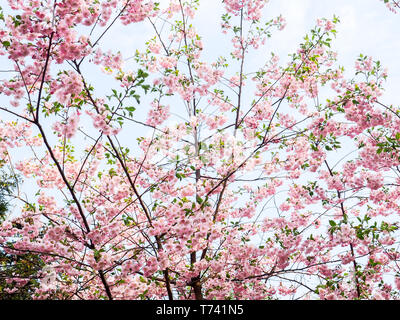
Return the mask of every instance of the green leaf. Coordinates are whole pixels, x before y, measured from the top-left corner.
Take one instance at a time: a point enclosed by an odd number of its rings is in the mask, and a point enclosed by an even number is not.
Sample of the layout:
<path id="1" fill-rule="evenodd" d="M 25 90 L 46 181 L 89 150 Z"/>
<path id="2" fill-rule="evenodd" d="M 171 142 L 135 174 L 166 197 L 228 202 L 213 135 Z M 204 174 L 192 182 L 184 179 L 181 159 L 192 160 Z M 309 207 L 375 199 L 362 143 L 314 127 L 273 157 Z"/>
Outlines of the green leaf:
<path id="1" fill-rule="evenodd" d="M 130 107 L 126 107 L 125 109 L 130 112 L 133 112 L 137 109 L 135 107 L 131 106 Z"/>
<path id="2" fill-rule="evenodd" d="M 3 46 L 6 48 L 7 48 L 12 44 L 8 41 L 2 41 Z"/>

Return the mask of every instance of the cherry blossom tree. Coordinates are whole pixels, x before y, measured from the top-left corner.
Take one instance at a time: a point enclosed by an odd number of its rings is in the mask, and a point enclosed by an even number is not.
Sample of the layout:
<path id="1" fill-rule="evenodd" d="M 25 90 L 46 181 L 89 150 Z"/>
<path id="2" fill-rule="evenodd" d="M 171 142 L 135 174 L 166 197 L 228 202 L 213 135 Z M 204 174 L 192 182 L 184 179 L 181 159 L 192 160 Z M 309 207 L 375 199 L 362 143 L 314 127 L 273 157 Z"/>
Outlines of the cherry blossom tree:
<path id="1" fill-rule="evenodd" d="M 15 188 L 12 212 L 0 226 L 0 248 L 6 254 L 38 256 L 45 266 L 39 273 L 39 284 L 32 294 L 33 299 L 258 299 L 398 299 L 400 287 L 399 215 L 400 179 L 400 109 L 380 101 L 387 72 L 380 62 L 362 54 L 355 63 L 354 77 L 347 79 L 331 48 L 339 18 L 319 19 L 286 64 L 275 54 L 258 63 L 258 70 L 247 70 L 247 63 L 254 51 L 262 47 L 286 25 L 284 16 L 267 17 L 264 10 L 269 5 L 267 0 L 225 0 L 219 29 L 232 46 L 224 48 L 225 55 L 211 61 L 204 55 L 204 44 L 194 22 L 200 0 L 176 0 L 157 2 L 145 0 L 9 0 L 0 15 L 1 58 L 11 66 L 1 72 L 0 92 L 2 97 L 0 136 L 0 158 L 2 167 L 24 178 Z M 124 56 L 117 48 L 107 51 L 103 46 L 104 37 L 118 24 L 127 27 L 146 24 L 152 27 L 154 35 L 133 57 Z M 30 282 L 30 276 L 7 275 L 8 293 Z M 93 70 L 100 70 L 109 82 L 105 85 L 98 82 Z M 398 12 L 399 2 L 384 0 L 391 11 Z"/>
<path id="2" fill-rule="evenodd" d="M 400 2 L 396 0 L 383 0 L 386 5 L 389 9 L 390 10 L 393 12 L 397 12 L 400 8 Z"/>

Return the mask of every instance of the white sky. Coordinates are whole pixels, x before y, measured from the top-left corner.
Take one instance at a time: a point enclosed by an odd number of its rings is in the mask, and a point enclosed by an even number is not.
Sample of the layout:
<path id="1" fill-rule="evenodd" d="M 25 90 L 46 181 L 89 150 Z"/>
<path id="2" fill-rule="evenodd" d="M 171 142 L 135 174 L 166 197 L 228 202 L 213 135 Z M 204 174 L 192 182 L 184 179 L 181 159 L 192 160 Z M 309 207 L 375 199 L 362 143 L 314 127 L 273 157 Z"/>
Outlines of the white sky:
<path id="1" fill-rule="evenodd" d="M 400 85 L 400 14 L 392 14 L 380 0 L 271 0 L 264 9 L 264 14 L 263 18 L 267 21 L 281 14 L 287 21 L 287 27 L 282 31 L 274 31 L 272 38 L 268 40 L 266 46 L 256 52 L 251 61 L 247 60 L 247 72 L 254 71 L 263 65 L 269 58 L 271 52 L 278 54 L 283 62 L 288 60 L 288 54 L 293 53 L 302 41 L 305 34 L 315 25 L 316 19 L 322 17 L 331 18 L 336 14 L 342 22 L 337 26 L 338 33 L 337 37 L 333 42 L 333 49 L 338 52 L 338 64 L 344 66 L 349 77 L 353 77 L 354 71 L 353 67 L 357 56 L 361 53 L 372 56 L 374 60 L 380 60 L 383 66 L 388 68 L 389 72 L 388 80 L 385 86 L 386 94 L 381 100 L 389 104 L 398 104 L 397 91 Z M 202 57 L 211 62 L 221 55 L 228 56 L 231 48 L 228 35 L 223 35 L 220 31 L 220 17 L 223 12 L 221 1 L 215 0 L 200 0 L 200 9 L 196 14 L 194 25 L 201 37 L 204 44 L 204 51 Z M 144 49 L 144 43 L 155 35 L 151 25 L 147 22 L 126 26 L 116 25 L 103 40 L 101 44 L 106 48 L 114 50 L 118 49 L 127 57 L 131 56 L 136 49 Z M 162 6 L 168 0 L 160 0 Z M 238 70 L 230 69 L 232 75 Z M 168 25 L 164 28 L 168 31 Z"/>
<path id="2" fill-rule="evenodd" d="M 396 91 L 400 84 L 400 61 L 398 57 L 400 50 L 400 14 L 392 14 L 380 0 L 271 0 L 264 9 L 264 17 L 266 21 L 281 14 L 287 19 L 287 26 L 283 31 L 275 32 L 265 47 L 257 52 L 257 58 L 247 65 L 247 71 L 253 71 L 264 64 L 269 57 L 271 51 L 281 56 L 284 61 L 288 54 L 294 52 L 304 36 L 315 24 L 316 19 L 323 17 L 331 18 L 335 14 L 340 17 L 341 22 L 338 27 L 338 36 L 333 43 L 335 50 L 339 52 L 338 60 L 339 64 L 345 66 L 350 77 L 353 73 L 353 67 L 356 57 L 361 53 L 371 56 L 375 59 L 379 59 L 389 70 L 389 77 L 386 85 L 387 93 L 383 100 L 388 103 L 394 104 L 398 101 Z M 229 56 L 229 50 L 226 46 L 229 42 L 228 36 L 220 34 L 220 17 L 222 13 L 222 1 L 216 0 L 200 0 L 200 9 L 196 14 L 195 26 L 202 38 L 205 50 L 203 56 L 213 61 L 220 55 Z M 143 49 L 146 41 L 155 35 L 150 24 L 146 21 L 127 26 L 115 25 L 103 39 L 100 44 L 104 48 L 119 50 L 127 57 L 132 56 L 136 49 Z M 2 56 L 0 62 L 0 70 L 8 67 L 6 62 Z M 7 0 L 0 0 L 0 6 L 7 12 Z M 86 69 L 93 80 L 97 78 L 92 69 Z M 100 86 L 108 90 L 107 81 L 101 81 Z M 170 0 L 158 0 L 163 6 Z M 2 104 L 7 103 L 0 94 L 0 100 Z"/>

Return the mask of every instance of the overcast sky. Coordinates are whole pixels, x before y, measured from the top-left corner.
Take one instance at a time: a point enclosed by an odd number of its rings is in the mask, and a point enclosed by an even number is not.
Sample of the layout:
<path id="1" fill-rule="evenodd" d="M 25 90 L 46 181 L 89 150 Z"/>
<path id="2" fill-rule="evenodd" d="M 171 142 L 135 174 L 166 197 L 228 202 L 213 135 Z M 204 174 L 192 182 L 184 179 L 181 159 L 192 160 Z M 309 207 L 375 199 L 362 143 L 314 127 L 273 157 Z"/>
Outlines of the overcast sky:
<path id="1" fill-rule="evenodd" d="M 383 65 L 389 68 L 389 76 L 386 86 L 387 91 L 382 100 L 387 103 L 398 104 L 397 90 L 400 86 L 400 61 L 399 57 L 400 49 L 400 14 L 392 14 L 380 0 L 271 0 L 264 9 L 264 19 L 268 20 L 281 14 L 287 19 L 287 26 L 283 31 L 275 32 L 265 47 L 259 50 L 255 59 L 251 62 L 247 61 L 247 71 L 253 71 L 264 64 L 272 51 L 281 56 L 283 60 L 287 59 L 287 55 L 295 51 L 304 36 L 315 24 L 316 19 L 323 17 L 331 18 L 335 14 L 340 17 L 341 22 L 338 27 L 338 35 L 333 44 L 334 48 L 339 54 L 338 63 L 344 66 L 349 75 L 353 74 L 354 61 L 360 53 L 370 55 L 375 59 L 379 59 Z M 200 0 L 200 9 L 196 14 L 195 26 L 203 40 L 205 49 L 203 56 L 211 62 L 221 55 L 229 56 L 229 51 L 226 47 L 229 43 L 228 36 L 220 33 L 220 18 L 223 11 L 221 1 L 215 0 Z M 126 57 L 130 56 L 138 49 L 143 49 L 146 41 L 155 35 L 150 23 L 145 21 L 127 26 L 115 25 L 103 39 L 100 45 L 113 50 L 121 50 Z M 0 5 L 7 11 L 6 0 L 0 0 Z M 3 56 L 0 60 L 2 67 L 6 67 Z M 162 5 L 168 3 L 167 0 L 158 0 Z M 100 85 L 106 87 L 106 81 L 101 81 Z M 0 95 L 0 103 L 7 102 Z M 93 73 L 94 69 L 90 68 L 86 72 Z"/>
<path id="2" fill-rule="evenodd" d="M 322 17 L 331 18 L 335 15 L 339 16 L 341 22 L 337 29 L 338 35 L 334 43 L 334 48 L 339 54 L 338 60 L 351 74 L 355 59 L 361 53 L 373 56 L 374 59 L 379 59 L 383 65 L 389 67 L 389 79 L 387 85 L 387 97 L 397 98 L 395 94 L 400 82 L 400 14 L 392 14 L 380 0 L 271 0 L 264 9 L 265 21 L 281 14 L 287 19 L 287 25 L 284 31 L 276 32 L 273 37 L 268 43 L 264 50 L 260 50 L 260 58 L 264 54 L 267 59 L 271 51 L 285 57 L 296 49 L 303 37 L 315 24 L 316 19 Z M 220 34 L 220 18 L 222 11 L 221 1 L 211 0 L 200 0 L 200 9 L 197 13 L 195 25 L 205 44 L 205 51 L 211 58 L 228 51 L 220 44 L 227 40 L 227 36 Z M 152 36 L 153 31 L 149 23 L 145 23 L 124 27 L 116 26 L 102 42 L 111 48 L 118 48 L 125 53 L 132 52 Z M 255 61 L 258 65 L 262 65 L 262 61 Z"/>
<path id="3" fill-rule="evenodd" d="M 400 86 L 400 61 L 399 57 L 400 47 L 400 14 L 395 14 L 389 11 L 380 0 L 271 0 L 264 8 L 263 20 L 267 21 L 281 14 L 287 20 L 287 27 L 282 31 L 274 31 L 272 38 L 268 40 L 266 46 L 258 50 L 251 58 L 246 60 L 246 72 L 256 71 L 269 59 L 271 51 L 278 54 L 282 61 L 289 61 L 288 54 L 295 52 L 304 37 L 315 25 L 316 20 L 323 17 L 331 18 L 335 15 L 339 17 L 341 22 L 337 27 L 338 33 L 337 37 L 333 42 L 333 49 L 338 52 L 338 64 L 344 66 L 348 77 L 352 77 L 354 73 L 354 63 L 359 54 L 369 55 L 378 60 L 390 71 L 386 87 L 386 95 L 380 99 L 385 103 L 398 105 L 400 100 L 396 94 Z M 231 48 L 229 35 L 225 35 L 220 32 L 220 17 L 224 11 L 222 1 L 210 0 L 200 0 L 200 7 L 193 24 L 202 38 L 204 45 L 202 59 L 213 63 L 220 55 L 228 56 Z M 126 26 L 116 25 L 102 41 L 102 45 L 113 50 L 121 50 L 125 57 L 131 56 L 136 49 L 144 49 L 144 43 L 155 35 L 150 23 L 146 22 Z M 232 75 L 237 72 L 238 68 L 229 69 L 227 75 Z M 173 106 L 183 107 L 182 101 L 172 102 Z M 252 93 L 247 86 L 246 90 L 251 102 Z M 99 85 L 107 90 L 106 81 L 102 81 Z M 142 112 L 139 116 L 145 117 L 147 112 Z M 161 5 L 166 4 L 167 0 L 161 0 Z"/>
<path id="4" fill-rule="evenodd" d="M 264 8 L 263 20 L 267 21 L 281 14 L 287 20 L 287 27 L 282 31 L 275 31 L 272 37 L 263 48 L 246 61 L 246 72 L 256 71 L 269 59 L 271 51 L 278 54 L 282 61 L 289 61 L 288 54 L 295 52 L 305 35 L 315 25 L 316 19 L 324 17 L 331 18 L 335 15 L 339 17 L 341 21 L 337 28 L 338 32 L 337 38 L 333 42 L 333 49 L 338 52 L 338 64 L 344 66 L 348 77 L 352 77 L 354 73 L 354 62 L 360 53 L 371 56 L 376 60 L 380 60 L 383 66 L 387 67 L 390 73 L 385 87 L 387 93 L 380 99 L 387 104 L 400 105 L 397 92 L 400 87 L 400 14 L 395 14 L 389 11 L 381 1 L 376 0 L 271 0 Z M 202 38 L 204 45 L 202 59 L 212 63 L 221 55 L 228 56 L 231 49 L 229 37 L 220 32 L 220 18 L 223 12 L 223 6 L 222 1 L 212 0 L 200 0 L 200 8 L 196 15 L 194 26 Z M 101 45 L 105 48 L 121 51 L 125 57 L 132 56 L 136 49 L 144 49 L 144 43 L 155 35 L 150 23 L 146 22 L 125 26 L 116 24 L 103 39 Z M 99 86 L 108 91 L 107 80 L 99 82 Z M 230 69 L 227 75 L 233 75 L 238 69 Z M 86 70 L 93 75 L 94 69 L 90 68 Z M 161 5 L 168 3 L 167 0 L 161 0 Z M 141 116 L 145 116 L 147 112 L 143 112 Z M 93 78 L 100 79 L 100 75 Z"/>

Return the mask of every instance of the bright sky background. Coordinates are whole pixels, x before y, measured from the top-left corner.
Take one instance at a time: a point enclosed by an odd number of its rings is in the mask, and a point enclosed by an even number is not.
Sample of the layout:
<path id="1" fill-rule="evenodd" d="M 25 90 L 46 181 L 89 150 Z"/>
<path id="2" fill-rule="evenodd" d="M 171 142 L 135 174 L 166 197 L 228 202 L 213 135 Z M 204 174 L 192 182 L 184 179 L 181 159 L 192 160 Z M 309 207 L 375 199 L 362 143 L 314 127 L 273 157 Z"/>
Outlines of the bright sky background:
<path id="1" fill-rule="evenodd" d="M 288 61 L 288 54 L 294 52 L 302 41 L 305 34 L 315 25 L 316 19 L 324 17 L 331 18 L 335 15 L 339 17 L 341 21 L 337 28 L 338 32 L 337 38 L 333 42 L 333 49 L 338 52 L 338 64 L 344 66 L 348 77 L 352 77 L 354 73 L 353 65 L 359 53 L 372 56 L 374 60 L 380 60 L 383 66 L 388 68 L 389 72 L 388 80 L 385 86 L 386 94 L 381 100 L 389 104 L 400 104 L 397 91 L 400 86 L 400 14 L 394 14 L 388 10 L 380 0 L 271 0 L 264 9 L 263 19 L 266 21 L 281 14 L 287 20 L 287 27 L 282 31 L 274 31 L 273 35 L 264 48 L 258 50 L 254 56 L 246 61 L 247 72 L 255 71 L 269 59 L 271 51 L 278 54 L 282 61 Z M 223 35 L 220 31 L 220 18 L 223 11 L 221 1 L 215 0 L 200 0 L 200 9 L 196 14 L 194 25 L 201 37 L 204 45 L 203 59 L 208 58 L 210 63 L 221 55 L 228 56 L 231 47 L 228 35 Z M 155 35 L 150 23 L 146 22 L 127 26 L 115 25 L 101 43 L 104 47 L 114 50 L 118 49 L 127 57 L 131 56 L 136 49 L 144 49 L 144 43 Z M 162 6 L 168 0 L 159 0 Z"/>
<path id="2" fill-rule="evenodd" d="M 254 59 L 247 61 L 247 71 L 254 71 L 268 60 L 271 51 L 278 54 L 283 61 L 287 60 L 288 54 L 294 52 L 305 35 L 315 24 L 316 19 L 323 17 L 331 18 L 335 14 L 340 17 L 341 22 L 338 27 L 338 37 L 333 41 L 334 49 L 339 53 L 338 64 L 345 66 L 349 76 L 353 74 L 354 61 L 361 52 L 381 61 L 382 65 L 389 68 L 389 76 L 386 86 L 386 94 L 382 100 L 387 103 L 398 104 L 397 90 L 400 86 L 400 61 L 399 57 L 400 47 L 400 14 L 394 14 L 387 9 L 381 0 L 271 0 L 264 9 L 263 17 L 266 21 L 281 14 L 287 21 L 287 26 L 283 31 L 275 32 L 264 48 L 260 49 Z M 197 13 L 194 25 L 202 37 L 205 49 L 203 56 L 209 58 L 210 63 L 221 55 L 229 56 L 230 44 L 228 36 L 220 33 L 220 18 L 223 11 L 221 1 L 217 0 L 200 0 L 200 9 Z M 148 21 L 127 26 L 117 25 L 113 26 L 99 44 L 104 48 L 109 48 L 114 51 L 119 50 L 127 57 L 132 56 L 136 49 L 144 49 L 144 43 L 154 35 L 154 31 Z M 110 90 L 107 78 L 97 84 L 106 91 Z M 86 69 L 86 73 L 92 80 L 96 79 L 94 68 Z M 7 13 L 7 0 L 0 0 L 0 5 Z M 1 69 L 9 67 L 2 56 L 0 62 Z M 158 0 L 163 7 L 170 0 Z M 4 98 L 0 94 L 0 103 L 5 104 Z"/>
<path id="3" fill-rule="evenodd" d="M 381 99 L 384 103 L 399 105 L 400 101 L 397 92 L 400 87 L 400 61 L 399 57 L 400 47 L 400 14 L 395 14 L 389 11 L 381 1 L 377 0 L 271 0 L 264 8 L 263 20 L 267 21 L 281 14 L 287 20 L 287 27 L 282 31 L 274 30 L 272 36 L 265 45 L 245 60 L 245 72 L 257 71 L 269 58 L 271 51 L 280 56 L 282 63 L 289 60 L 288 54 L 295 52 L 305 36 L 315 25 L 317 19 L 322 17 L 331 18 L 335 15 L 339 17 L 341 22 L 337 27 L 338 32 L 337 38 L 333 40 L 333 49 L 338 52 L 338 64 L 345 67 L 345 75 L 350 79 L 354 74 L 354 63 L 360 53 L 371 56 L 376 60 L 380 60 L 383 66 L 388 68 L 389 72 L 388 80 L 385 86 L 387 92 Z M 224 11 L 222 1 L 212 0 L 200 0 L 200 8 L 193 23 L 204 44 L 202 59 L 212 62 L 222 55 L 229 56 L 231 50 L 230 35 L 225 35 L 220 32 L 220 18 Z M 113 50 L 119 49 L 127 57 L 131 56 L 136 49 L 143 51 L 145 42 L 155 35 L 152 26 L 147 22 L 126 26 L 116 25 L 102 41 L 102 45 Z M 182 100 L 178 98 L 171 100 L 171 110 L 184 116 Z M 144 111 L 147 101 L 143 99 L 142 104 L 135 114 L 143 119 L 148 113 Z M 245 104 L 249 104 L 253 98 L 251 87 L 245 86 L 247 100 Z M 228 78 L 233 75 L 239 70 L 237 66 L 229 69 L 226 74 Z M 105 81 L 99 85 L 109 92 Z M 167 1 L 161 0 L 161 5 L 165 5 Z M 168 31 L 168 24 L 164 27 Z"/>

